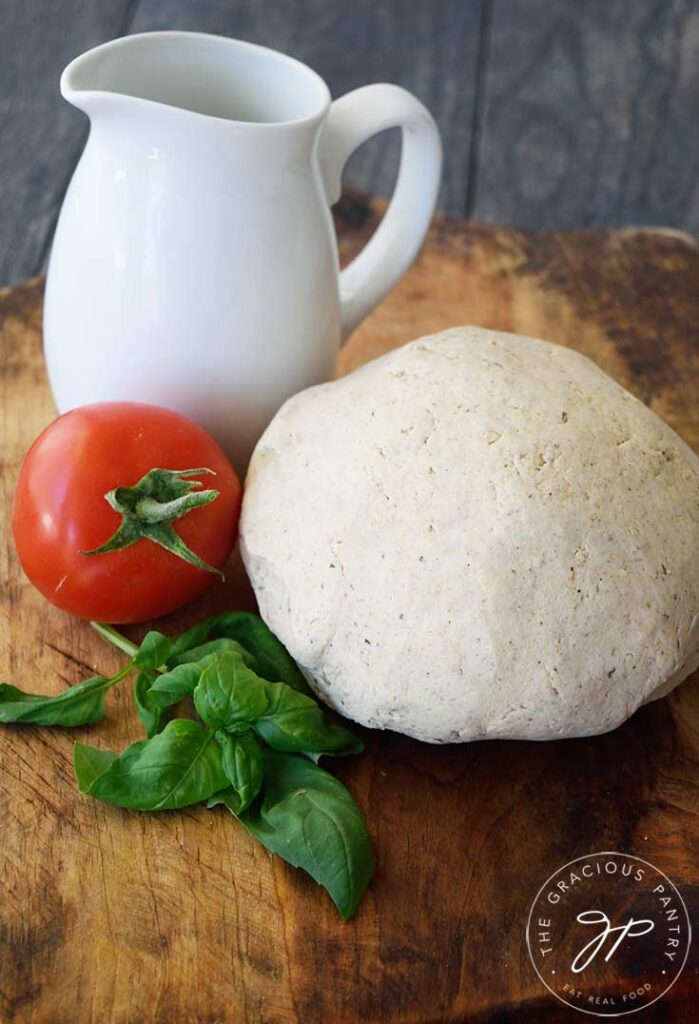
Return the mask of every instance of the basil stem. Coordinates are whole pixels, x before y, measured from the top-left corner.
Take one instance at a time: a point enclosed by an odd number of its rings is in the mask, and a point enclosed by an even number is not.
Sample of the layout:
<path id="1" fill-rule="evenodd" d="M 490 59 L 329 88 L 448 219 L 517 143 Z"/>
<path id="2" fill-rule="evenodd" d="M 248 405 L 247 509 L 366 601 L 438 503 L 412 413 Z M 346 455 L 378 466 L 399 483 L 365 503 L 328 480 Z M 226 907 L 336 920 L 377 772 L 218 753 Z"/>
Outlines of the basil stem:
<path id="1" fill-rule="evenodd" d="M 90 626 L 100 635 L 114 646 L 131 657 L 138 653 L 139 646 L 131 641 L 113 627 L 109 625 L 95 621 L 90 621 Z"/>

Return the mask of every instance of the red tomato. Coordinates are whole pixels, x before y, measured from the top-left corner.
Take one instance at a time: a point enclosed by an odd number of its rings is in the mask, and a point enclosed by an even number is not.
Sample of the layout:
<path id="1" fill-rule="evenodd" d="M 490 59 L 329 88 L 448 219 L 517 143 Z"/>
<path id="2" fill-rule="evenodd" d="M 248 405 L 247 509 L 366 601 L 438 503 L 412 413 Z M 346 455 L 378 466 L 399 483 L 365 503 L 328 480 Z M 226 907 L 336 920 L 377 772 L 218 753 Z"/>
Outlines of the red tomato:
<path id="1" fill-rule="evenodd" d="M 116 487 L 134 485 L 152 468 L 179 470 L 207 467 L 217 474 L 194 477 L 205 488 L 214 488 L 221 493 L 208 505 L 190 510 L 172 525 L 181 538 L 205 563 L 222 568 L 236 540 L 242 488 L 234 470 L 219 446 L 203 429 L 178 413 L 160 407 L 128 402 L 111 402 L 76 408 L 55 420 L 35 441 L 22 463 L 13 501 L 13 528 L 17 552 L 26 575 L 49 601 L 76 616 L 114 623 L 139 622 L 165 614 L 193 599 L 221 577 L 191 565 L 146 538 L 125 549 L 90 556 L 81 553 L 102 546 L 121 524 L 121 516 L 106 503 L 105 494 Z"/>

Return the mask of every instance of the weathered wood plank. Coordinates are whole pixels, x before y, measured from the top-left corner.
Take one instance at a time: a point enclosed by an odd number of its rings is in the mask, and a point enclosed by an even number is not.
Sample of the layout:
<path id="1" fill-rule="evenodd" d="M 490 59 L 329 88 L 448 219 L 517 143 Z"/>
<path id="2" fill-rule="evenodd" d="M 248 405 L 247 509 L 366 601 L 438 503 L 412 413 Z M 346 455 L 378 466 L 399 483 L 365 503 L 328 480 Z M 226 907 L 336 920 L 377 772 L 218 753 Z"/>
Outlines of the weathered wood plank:
<path id="1" fill-rule="evenodd" d="M 437 0 L 433 2 L 405 4 L 404 0 L 269 0 L 238 0 L 233 4 L 218 3 L 213 0 L 140 0 L 132 30 L 185 29 L 230 35 L 279 49 L 307 62 L 325 78 L 334 97 L 373 81 L 397 82 L 416 94 L 428 107 L 439 123 L 445 146 L 445 166 L 438 207 L 454 215 L 463 215 L 470 144 L 481 0 Z M 392 191 L 400 143 L 395 132 L 369 142 L 349 163 L 345 177 L 349 185 L 386 195 Z"/>
<path id="2" fill-rule="evenodd" d="M 493 0 L 476 167 L 468 215 L 478 220 L 541 227 L 662 224 L 699 232 L 699 134 L 696 123 L 699 88 L 699 4 L 694 0 L 591 0 L 581 4 L 564 0 Z"/>
<path id="3" fill-rule="evenodd" d="M 350 6 L 339 0 L 241 0 L 228 4 L 205 0 L 65 0 L 59 5 L 42 0 L 3 4 L 0 45 L 0 283 L 16 281 L 41 269 L 63 192 L 84 136 L 85 120 L 62 101 L 57 90 L 60 70 L 74 54 L 107 39 L 132 29 L 179 28 L 228 33 L 283 49 L 314 65 L 328 81 L 335 96 L 373 79 L 399 81 L 423 99 L 437 117 L 445 142 L 445 173 L 439 205 L 450 213 L 461 213 L 468 194 L 468 213 L 476 219 L 539 226 L 661 223 L 699 232 L 699 134 L 696 130 L 696 97 L 699 92 L 699 3 L 695 0 L 594 0 L 578 5 L 562 0 L 435 0 L 431 3 L 406 4 L 398 0 L 359 0 Z M 390 193 L 399 144 L 390 133 L 367 144 L 351 161 L 345 178 L 351 184 Z M 476 138 L 473 134 L 476 68 L 482 71 Z M 485 50 L 479 51 L 479 26 L 486 15 Z"/>
<path id="4" fill-rule="evenodd" d="M 29 0 L 19 3 L 3 2 L 0 15 L 0 236 L 0 283 L 18 281 L 40 270 L 63 193 L 84 137 L 85 118 L 63 101 L 59 92 L 59 76 L 64 66 L 78 53 L 127 30 L 133 6 L 132 0 L 64 0 L 58 5 L 50 0 Z"/>
<path id="5" fill-rule="evenodd" d="M 343 924 L 325 894 L 305 876 L 267 854 L 226 812 L 195 808 L 165 814 L 135 814 L 93 801 L 77 793 L 69 755 L 73 738 L 118 750 L 143 735 L 127 687 L 108 694 L 105 723 L 72 731 L 0 726 L 0 1019 L 3 1024 L 220 1024 L 570 1024 L 575 1016 L 542 987 L 528 959 L 523 932 L 533 897 L 548 875 L 571 859 L 599 850 L 618 850 L 650 860 L 677 882 L 694 918 L 699 910 L 699 844 L 697 776 L 699 761 L 699 673 L 665 699 L 646 706 L 612 734 L 550 743 L 491 742 L 435 747 L 392 734 L 362 731 L 368 751 L 333 765 L 366 814 L 379 866 L 357 917 Z M 437 220 L 417 264 L 351 339 L 342 356 L 342 371 L 420 334 L 465 322 L 543 336 L 581 350 L 652 406 L 695 448 L 699 448 L 696 384 L 699 367 L 699 248 L 673 233 L 635 232 L 532 233 Z M 0 678 L 49 693 L 94 671 L 114 672 L 122 659 L 81 623 L 47 604 L 21 574 L 8 525 L 11 496 L 22 453 L 53 414 L 41 352 L 41 281 L 0 293 L 0 416 L 3 445 L 0 487 Z M 696 1017 L 697 963 L 695 954 L 674 987 L 642 1020 L 685 1024 Z M 354 198 L 337 207 L 341 253 L 350 259 L 377 224 L 381 208 Z M 172 632 L 212 611 L 252 600 L 241 575 L 230 573 L 225 584 L 158 627 Z"/>

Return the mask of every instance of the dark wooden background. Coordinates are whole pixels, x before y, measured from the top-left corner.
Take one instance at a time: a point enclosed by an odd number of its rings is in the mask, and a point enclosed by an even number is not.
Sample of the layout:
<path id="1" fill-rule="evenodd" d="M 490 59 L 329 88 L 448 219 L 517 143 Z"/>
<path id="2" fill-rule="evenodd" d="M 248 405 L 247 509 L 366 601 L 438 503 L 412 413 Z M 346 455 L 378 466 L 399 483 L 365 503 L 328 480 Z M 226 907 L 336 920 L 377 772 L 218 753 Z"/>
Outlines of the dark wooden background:
<path id="1" fill-rule="evenodd" d="M 699 233 L 699 0 L 0 0 L 0 284 L 21 280 L 43 270 L 60 201 L 85 137 L 85 118 L 61 100 L 57 82 L 63 66 L 79 52 L 115 36 L 149 29 L 180 28 L 229 34 L 286 50 L 314 66 L 327 80 L 335 96 L 366 82 L 385 80 L 401 83 L 421 97 L 439 121 L 445 144 L 445 172 L 439 206 L 448 213 L 481 221 L 537 227 L 664 225 Z M 346 181 L 363 189 L 386 194 L 395 174 L 397 139 L 386 138 L 369 142 L 348 167 Z"/>

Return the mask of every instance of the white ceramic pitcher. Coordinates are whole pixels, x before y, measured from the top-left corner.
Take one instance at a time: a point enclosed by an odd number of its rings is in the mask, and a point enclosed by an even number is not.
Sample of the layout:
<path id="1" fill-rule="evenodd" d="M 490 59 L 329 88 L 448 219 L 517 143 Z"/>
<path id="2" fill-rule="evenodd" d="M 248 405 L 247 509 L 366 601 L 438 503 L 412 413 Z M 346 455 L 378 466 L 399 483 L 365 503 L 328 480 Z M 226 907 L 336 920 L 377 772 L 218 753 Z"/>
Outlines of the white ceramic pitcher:
<path id="1" fill-rule="evenodd" d="M 424 106 L 404 89 L 388 84 L 367 85 L 332 103 L 326 83 L 310 68 L 278 52 L 232 39 L 187 32 L 156 32 L 121 38 L 87 52 L 67 66 L 60 81 L 63 97 L 90 116 L 91 134 L 64 201 L 52 249 L 45 297 L 45 349 L 50 381 L 59 411 L 95 401 L 129 399 L 172 407 L 197 420 L 217 438 L 241 470 L 268 420 L 288 396 L 331 375 L 340 343 L 396 283 L 416 255 L 433 211 L 442 166 L 438 129 Z M 403 145 L 399 176 L 392 202 L 377 232 L 358 257 L 341 274 L 329 206 L 339 198 L 341 170 L 350 154 L 371 135 L 392 126 L 402 127 Z"/>

